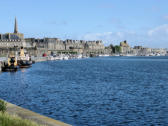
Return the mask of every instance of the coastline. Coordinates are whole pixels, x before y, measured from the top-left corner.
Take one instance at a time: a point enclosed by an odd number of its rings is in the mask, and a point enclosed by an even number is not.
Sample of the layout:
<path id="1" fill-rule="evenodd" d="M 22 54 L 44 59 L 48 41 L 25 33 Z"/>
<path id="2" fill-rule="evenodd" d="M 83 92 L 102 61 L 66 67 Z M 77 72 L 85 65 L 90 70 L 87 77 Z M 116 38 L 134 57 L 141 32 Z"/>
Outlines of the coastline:
<path id="1" fill-rule="evenodd" d="M 168 55 L 161 55 L 157 56 L 143 55 L 139 56 L 135 55 L 126 55 L 116 54 L 110 55 L 106 54 L 108 55 L 101 55 L 86 57 L 81 57 L 79 58 L 79 57 L 64 59 L 65 58 L 59 59 L 57 58 L 59 57 L 55 57 L 55 59 L 53 56 L 49 56 L 43 57 L 44 56 L 33 57 L 31 58 L 33 62 L 34 60 L 35 64 L 37 62 L 52 61 L 63 60 L 78 59 L 87 58 L 98 57 L 110 57 L 108 56 L 117 57 L 155 57 L 164 56 L 162 57 L 166 56 L 164 57 L 168 56 Z M 7 58 L 5 57 L 0 57 L 0 73 L 2 70 L 1 65 L 2 67 L 3 62 L 7 61 Z"/>
<path id="2" fill-rule="evenodd" d="M 40 125 L 51 126 L 72 126 L 69 124 L 67 124 L 63 122 L 56 120 L 53 119 L 39 114 L 29 110 L 13 104 L 6 101 L 5 101 L 7 104 L 7 113 L 11 115 L 16 115 L 23 119 L 27 119 L 28 120 L 33 121 Z"/>

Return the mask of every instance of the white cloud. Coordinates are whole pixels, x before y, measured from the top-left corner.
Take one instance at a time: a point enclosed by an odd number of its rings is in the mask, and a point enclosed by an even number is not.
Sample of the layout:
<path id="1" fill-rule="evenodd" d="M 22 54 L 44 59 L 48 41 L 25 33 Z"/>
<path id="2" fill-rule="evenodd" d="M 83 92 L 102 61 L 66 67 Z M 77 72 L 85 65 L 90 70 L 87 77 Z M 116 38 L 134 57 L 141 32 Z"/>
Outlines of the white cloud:
<path id="1" fill-rule="evenodd" d="M 104 44 L 108 45 L 109 44 L 113 43 L 114 44 L 118 44 L 118 42 L 120 42 L 128 38 L 128 36 L 132 36 L 135 35 L 135 32 L 105 32 L 103 33 L 89 33 L 82 36 L 82 39 L 87 40 L 103 40 Z"/>
<path id="2" fill-rule="evenodd" d="M 164 24 L 164 25 L 159 26 L 155 28 L 148 31 L 148 35 L 153 37 L 156 36 L 165 36 L 165 38 L 168 34 L 168 24 Z"/>
<path id="3" fill-rule="evenodd" d="M 81 39 L 88 40 L 103 40 L 104 44 L 107 45 L 111 44 L 111 43 L 115 45 L 124 40 L 127 40 L 128 42 L 131 46 L 140 45 L 147 47 L 153 47 L 168 48 L 168 24 L 163 24 L 165 25 L 161 25 L 152 29 L 147 30 L 149 31 L 143 31 L 145 32 L 141 33 L 134 31 L 128 31 L 112 32 L 94 33 L 88 33 L 79 38 Z"/>
<path id="4" fill-rule="evenodd" d="M 157 47 L 168 48 L 168 24 L 163 24 L 165 25 L 161 25 L 155 28 L 151 29 L 147 32 L 147 39 L 150 43 L 150 47 L 151 46 Z"/>

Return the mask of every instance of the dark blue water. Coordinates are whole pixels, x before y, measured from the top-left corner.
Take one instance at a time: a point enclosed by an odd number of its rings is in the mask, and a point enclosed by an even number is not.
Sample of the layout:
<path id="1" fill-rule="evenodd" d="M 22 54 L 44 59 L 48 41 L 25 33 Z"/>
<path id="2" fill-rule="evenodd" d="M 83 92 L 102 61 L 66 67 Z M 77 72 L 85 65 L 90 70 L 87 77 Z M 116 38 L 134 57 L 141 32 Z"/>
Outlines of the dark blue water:
<path id="1" fill-rule="evenodd" d="M 164 125 L 164 126 L 168 125 L 168 57 L 109 57 L 107 58 L 97 58 L 77 60 L 43 62 L 34 64 L 32 68 L 27 69 L 23 69 L 15 73 L 0 73 L 0 98 L 39 113 L 76 126 L 140 126 L 145 125 L 149 126 Z"/>

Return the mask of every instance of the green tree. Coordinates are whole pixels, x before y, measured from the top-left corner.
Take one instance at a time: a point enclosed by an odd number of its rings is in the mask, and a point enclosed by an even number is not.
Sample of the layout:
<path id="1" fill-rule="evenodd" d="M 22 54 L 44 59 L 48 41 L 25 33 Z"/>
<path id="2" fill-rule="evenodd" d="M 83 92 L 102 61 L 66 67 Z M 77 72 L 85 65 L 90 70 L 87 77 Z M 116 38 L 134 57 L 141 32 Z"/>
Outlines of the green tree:
<path id="1" fill-rule="evenodd" d="M 121 46 L 116 45 L 115 48 L 115 53 L 120 53 L 121 51 Z"/>
<path id="2" fill-rule="evenodd" d="M 112 45 L 114 44 L 110 44 L 109 46 L 112 51 L 112 53 L 115 53 L 115 46 Z"/>

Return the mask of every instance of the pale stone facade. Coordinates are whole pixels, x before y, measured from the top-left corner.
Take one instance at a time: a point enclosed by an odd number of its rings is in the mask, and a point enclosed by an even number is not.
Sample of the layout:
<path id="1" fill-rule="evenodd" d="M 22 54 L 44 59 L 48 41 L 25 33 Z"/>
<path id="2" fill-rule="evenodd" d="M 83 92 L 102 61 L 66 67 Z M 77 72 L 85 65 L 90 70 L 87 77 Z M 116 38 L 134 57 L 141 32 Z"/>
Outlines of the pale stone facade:
<path id="1" fill-rule="evenodd" d="M 26 43 L 24 39 L 24 35 L 23 34 L 18 32 L 17 20 L 15 18 L 15 22 L 14 33 L 10 33 L 0 34 L 0 48 L 8 48 L 19 47 L 23 46 L 24 48 L 26 45 Z"/>
<path id="2" fill-rule="evenodd" d="M 90 41 L 78 40 L 74 40 L 68 39 L 64 41 L 57 38 L 48 38 L 40 39 L 29 38 L 25 39 L 27 44 L 28 42 L 29 44 L 27 45 L 34 47 L 41 48 L 45 48 L 49 50 L 64 50 L 81 49 L 98 50 L 103 50 L 105 48 L 102 42 L 103 41 Z"/>
<path id="3" fill-rule="evenodd" d="M 131 48 L 128 44 L 127 41 L 122 41 L 124 42 L 120 42 L 121 52 L 121 53 L 126 54 L 131 53 Z"/>

